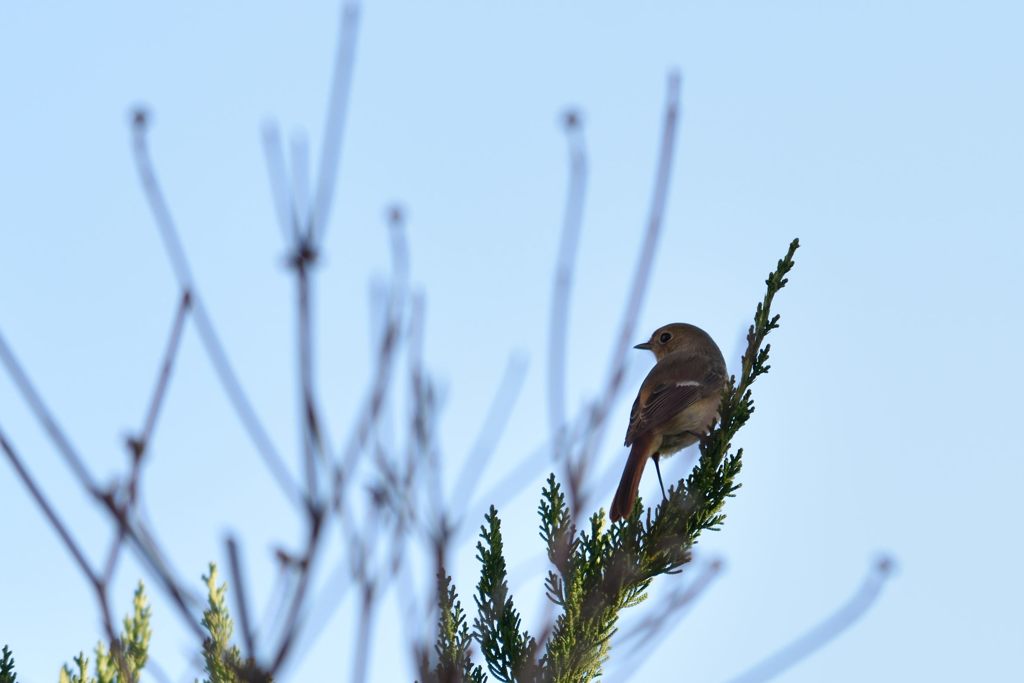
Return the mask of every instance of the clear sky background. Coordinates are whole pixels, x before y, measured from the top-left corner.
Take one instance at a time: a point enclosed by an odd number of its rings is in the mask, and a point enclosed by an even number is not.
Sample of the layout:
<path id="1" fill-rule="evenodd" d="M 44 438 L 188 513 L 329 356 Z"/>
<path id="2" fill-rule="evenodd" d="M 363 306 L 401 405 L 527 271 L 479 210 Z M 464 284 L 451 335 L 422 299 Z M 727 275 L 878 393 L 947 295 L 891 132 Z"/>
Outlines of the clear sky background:
<path id="1" fill-rule="evenodd" d="M 368 289 L 389 270 L 383 208 L 396 199 L 408 209 L 413 283 L 427 293 L 426 359 L 447 395 L 440 433 L 449 487 L 470 448 L 510 353 L 523 353 L 530 363 L 523 392 L 483 483 L 484 490 L 543 444 L 547 430 L 544 373 L 549 296 L 568 174 L 559 115 L 570 104 L 583 111 L 591 174 L 569 325 L 568 401 L 575 411 L 601 386 L 644 227 L 669 68 L 682 69 L 684 114 L 668 211 L 636 342 L 667 321 L 695 322 L 717 338 L 734 368 L 740 339 L 768 272 L 794 235 L 803 242 L 789 286 L 776 301 L 783 322 L 773 341 L 772 372 L 756 385 L 757 412 L 737 441 L 746 451 L 741 492 L 728 505 L 724 530 L 701 539 L 698 562 L 720 557 L 725 570 L 638 668 L 618 667 L 614 643 L 608 679 L 726 681 L 807 630 L 849 598 L 881 552 L 895 557 L 898 569 L 874 607 L 844 635 L 782 676 L 787 682 L 1021 680 L 1022 622 L 1019 403 L 1024 194 L 1023 8 L 1015 2 L 424 2 L 371 0 L 363 7 L 350 118 L 318 299 L 319 383 L 337 440 L 345 434 L 369 376 Z M 280 264 L 284 250 L 268 191 L 258 131 L 270 117 L 318 142 L 337 35 L 338 3 L 221 3 L 0 3 L 0 327 L 98 475 L 107 479 L 123 465 L 122 436 L 140 423 L 174 305 L 176 287 L 133 171 L 127 123 L 129 107 L 143 101 L 153 108 L 152 150 L 202 292 L 252 400 L 280 448 L 296 451 L 290 282 Z M 256 462 L 193 334 L 189 333 L 145 480 L 150 515 L 181 572 L 198 580 L 209 559 L 224 564 L 223 537 L 230 528 L 242 534 L 256 592 L 272 577 L 271 542 L 296 537 L 294 518 Z M 25 682 L 55 681 L 59 665 L 101 637 L 93 595 L 7 463 L 0 465 L 0 642 L 11 644 Z M 4 373 L 0 375 L 0 420 L 95 559 L 103 553 L 107 526 L 77 490 Z M 502 509 L 514 591 L 530 625 L 540 620 L 542 553 L 534 511 L 546 466 Z M 346 601 L 287 677 L 297 681 L 348 679 L 353 605 Z M 189 638 L 155 588 L 153 656 L 174 680 L 192 680 Z M 411 680 L 401 624 L 390 605 L 377 625 L 371 680 Z M 613 416 L 600 469 L 620 462 L 632 385 Z M 452 571 L 467 603 L 477 576 L 471 542 L 463 543 Z M 114 609 L 125 612 L 141 567 L 128 561 L 119 572 Z M 652 358 L 636 353 L 630 381 L 637 382 Z M 685 475 L 686 457 L 666 462 L 672 480 Z M 644 616 L 644 605 L 625 617 L 622 629 Z M 650 475 L 641 490 L 650 499 L 658 484 Z M 596 495 L 607 506 L 615 482 Z"/>

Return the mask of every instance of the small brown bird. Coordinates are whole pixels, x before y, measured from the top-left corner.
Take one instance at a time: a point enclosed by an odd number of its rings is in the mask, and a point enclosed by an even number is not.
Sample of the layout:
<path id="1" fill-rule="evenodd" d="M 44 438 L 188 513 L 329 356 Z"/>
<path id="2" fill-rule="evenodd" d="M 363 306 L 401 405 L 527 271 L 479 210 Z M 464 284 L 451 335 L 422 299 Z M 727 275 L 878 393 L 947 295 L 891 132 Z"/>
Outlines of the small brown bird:
<path id="1" fill-rule="evenodd" d="M 672 323 L 656 329 L 649 340 L 633 348 L 653 351 L 657 362 L 643 382 L 632 408 L 625 443 L 631 450 L 610 509 L 610 520 L 616 521 L 629 515 L 634 507 L 643 470 L 648 458 L 653 458 L 661 484 L 659 459 L 697 442 L 706 432 L 717 415 L 723 392 L 728 385 L 727 369 L 721 351 L 709 335 L 698 327 L 683 323 Z"/>

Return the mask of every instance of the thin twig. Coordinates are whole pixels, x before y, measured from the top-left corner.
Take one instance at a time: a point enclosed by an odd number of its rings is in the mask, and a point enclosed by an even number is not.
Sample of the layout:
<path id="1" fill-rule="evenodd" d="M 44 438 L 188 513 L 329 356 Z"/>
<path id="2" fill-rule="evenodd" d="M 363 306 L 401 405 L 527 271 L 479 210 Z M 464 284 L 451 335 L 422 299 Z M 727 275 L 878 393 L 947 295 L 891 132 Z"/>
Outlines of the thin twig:
<path id="1" fill-rule="evenodd" d="M 277 220 L 286 244 L 292 244 L 299 236 L 299 219 L 293 203 L 289 201 L 288 186 L 285 159 L 278 125 L 272 121 L 264 124 L 262 138 L 271 194 L 277 216 Z"/>
<path id="2" fill-rule="evenodd" d="M 406 212 L 400 204 L 392 204 L 387 211 L 387 222 L 389 241 L 389 250 L 391 261 L 392 276 L 390 304 L 393 310 L 404 304 L 407 296 L 408 283 L 410 270 L 410 259 L 406 228 Z M 398 313 L 395 309 L 391 313 Z"/>
<path id="3" fill-rule="evenodd" d="M 377 346 L 375 362 L 376 373 L 366 399 L 354 424 L 353 431 L 335 469 L 332 496 L 332 509 L 339 510 L 345 486 L 352 480 L 359 456 L 363 451 L 380 418 L 391 383 L 392 372 L 397 355 L 408 296 L 407 286 L 409 263 L 404 227 L 404 215 L 399 206 L 392 206 L 388 212 L 389 241 L 392 264 L 392 277 L 384 312 L 382 329 L 376 342 Z M 371 312 L 378 310 L 379 306 L 371 305 Z"/>
<path id="4" fill-rule="evenodd" d="M 304 499 L 241 386 L 197 290 L 172 217 L 157 179 L 148 148 L 147 129 L 148 114 L 140 108 L 133 117 L 133 152 L 137 170 L 146 197 L 180 286 L 192 294 L 194 319 L 197 331 L 232 406 L 268 469 L 281 488 L 293 503 L 299 503 Z"/>
<path id="5" fill-rule="evenodd" d="M 280 642 L 269 669 L 271 675 L 276 674 L 284 664 L 301 629 L 306 597 L 310 585 L 313 568 L 322 546 L 320 539 L 325 519 L 323 509 L 318 506 L 311 506 L 308 510 L 308 519 L 306 548 L 304 554 L 298 559 L 298 575 L 295 588 L 287 610 Z"/>
<path id="6" fill-rule="evenodd" d="M 321 443 L 319 437 L 319 423 L 315 401 L 313 395 L 313 345 L 312 322 L 310 313 L 312 292 L 312 287 L 309 276 L 309 270 L 316 258 L 315 254 L 302 238 L 295 251 L 292 264 L 296 274 L 297 288 L 297 338 L 296 342 L 299 365 L 299 376 L 301 441 L 306 477 L 306 495 L 310 505 L 319 498 L 317 490 L 318 477 L 316 454 Z"/>
<path id="7" fill-rule="evenodd" d="M 0 445 L 24 485 L 29 491 L 36 502 L 73 557 L 79 568 L 89 581 L 95 586 L 101 584 L 101 579 L 91 567 L 82 550 L 21 460 L 11 444 L 8 440 L 2 426 L 0 426 Z"/>
<path id="8" fill-rule="evenodd" d="M 566 351 L 570 296 L 579 235 L 581 229 L 587 174 L 586 151 L 580 118 L 576 111 L 567 111 L 563 120 L 568 144 L 569 160 L 569 177 L 565 210 L 554 278 L 549 326 L 548 371 L 548 397 L 549 427 L 554 450 L 553 454 L 555 462 L 560 462 L 566 455 L 565 393 Z"/>
<path id="9" fill-rule="evenodd" d="M 547 443 L 543 443 L 521 459 L 511 470 L 492 486 L 474 500 L 472 504 L 466 507 L 472 510 L 486 510 L 491 504 L 500 509 L 516 495 L 521 492 L 526 484 L 537 477 L 538 472 L 542 472 L 550 461 L 551 445 Z M 468 525 L 461 529 L 460 540 L 464 540 L 467 536 L 475 534 L 478 528 Z"/>
<path id="10" fill-rule="evenodd" d="M 629 653 L 622 671 L 632 671 L 635 667 L 629 663 L 645 659 L 669 633 L 668 627 L 680 619 L 683 609 L 693 604 L 695 600 L 704 594 L 716 578 L 721 574 L 722 562 L 717 559 L 706 565 L 697 577 L 688 585 L 678 586 L 667 595 L 658 597 L 657 604 L 646 618 L 634 626 L 616 644 L 617 650 Z"/>
<path id="11" fill-rule="evenodd" d="M 452 490 L 452 501 L 460 503 L 465 513 L 480 480 L 510 418 L 513 407 L 525 381 L 527 362 L 526 356 L 519 354 L 513 354 L 509 358 L 495 394 L 481 428 Z"/>
<path id="12" fill-rule="evenodd" d="M 341 605 L 351 589 L 356 587 L 350 576 L 349 558 L 347 552 L 345 557 L 336 564 L 323 582 L 324 587 L 316 597 L 310 601 L 311 611 L 306 620 L 306 635 L 298 644 L 294 656 L 297 660 L 301 661 L 309 650 L 313 648 L 319 639 L 328 632 L 326 626 Z M 347 548 L 348 552 L 353 552 L 353 548 Z"/>
<path id="13" fill-rule="evenodd" d="M 4 364 L 26 402 L 78 480 L 88 493 L 96 499 L 103 495 L 85 465 L 84 460 L 73 446 L 49 410 L 0 332 L 0 361 Z"/>
<path id="14" fill-rule="evenodd" d="M 0 426 L 0 448 L 5 454 L 24 485 L 28 490 L 47 519 L 71 554 L 79 568 L 89 581 L 96 595 L 102 618 L 112 651 L 122 672 L 128 672 L 122 649 L 114 629 L 108 596 L 108 585 L 104 578 L 92 568 L 83 551 L 36 482 L 7 438 L 4 430 Z"/>
<path id="15" fill-rule="evenodd" d="M 578 500 L 579 486 L 593 460 L 593 453 L 602 440 L 611 407 L 618 395 L 624 378 L 626 353 L 631 346 L 636 324 L 648 284 L 668 198 L 680 106 L 681 79 L 678 72 L 672 71 L 668 78 L 664 118 L 658 162 L 645 234 L 612 358 L 610 373 L 600 399 L 593 409 L 585 445 L 575 466 L 570 471 L 569 491 L 571 497 L 570 510 L 580 510 L 582 501 Z"/>
<path id="16" fill-rule="evenodd" d="M 167 389 L 182 336 L 187 315 L 191 307 L 191 293 L 186 289 L 181 296 L 166 348 L 156 386 L 152 395 L 142 431 L 140 435 L 130 440 L 131 449 L 136 460 L 141 460 L 152 436 L 156 423 Z"/>
<path id="17" fill-rule="evenodd" d="M 412 398 L 409 452 L 407 462 L 410 466 L 408 476 L 414 478 L 417 467 L 425 471 L 425 492 L 429 509 L 426 518 L 433 521 L 439 527 L 443 526 L 444 498 L 443 494 L 441 464 L 438 457 L 433 428 L 436 421 L 437 398 L 434 385 L 425 370 L 423 359 L 425 304 L 424 297 L 419 294 L 412 299 L 408 340 L 408 360 Z"/>
<path id="18" fill-rule="evenodd" d="M 104 566 L 104 570 L 102 575 L 103 581 L 108 583 L 112 580 L 127 534 L 126 529 L 119 527 L 111 543 Z"/>
<path id="19" fill-rule="evenodd" d="M 307 226 L 305 231 L 301 233 L 306 240 L 312 240 L 313 236 L 309 231 L 310 226 L 309 215 L 309 148 L 306 136 L 300 132 L 295 132 L 291 138 L 291 203 L 297 226 Z"/>
<path id="20" fill-rule="evenodd" d="M 237 541 L 231 534 L 226 540 L 226 544 L 228 553 L 229 565 L 235 590 L 236 601 L 245 649 L 246 658 L 254 659 L 256 655 L 255 639 L 251 620 L 250 620 L 246 585 L 243 579 Z"/>
<path id="21" fill-rule="evenodd" d="M 195 608 L 201 603 L 194 595 L 190 595 L 183 587 L 183 583 L 175 577 L 168 561 L 159 546 L 143 521 L 137 518 L 133 521 L 129 520 L 127 511 L 116 503 L 111 495 L 101 499 L 101 505 L 108 513 L 120 531 L 124 532 L 127 540 L 131 542 L 138 556 L 148 568 L 159 584 L 171 599 L 186 624 L 200 640 L 204 637 L 204 632 L 195 616 Z"/>
<path id="22" fill-rule="evenodd" d="M 360 683 L 367 680 L 369 655 L 371 650 L 370 643 L 370 637 L 372 632 L 376 590 L 374 581 L 370 580 L 364 585 L 360 607 L 360 616 L 357 632 L 355 655 L 353 665 L 353 681 Z"/>
<path id="23" fill-rule="evenodd" d="M 314 211 L 310 217 L 311 224 L 307 233 L 317 244 L 323 241 L 335 192 L 335 184 L 340 158 L 343 134 L 351 88 L 359 14 L 358 2 L 349 2 L 343 7 L 333 79 L 328 103 Z"/>

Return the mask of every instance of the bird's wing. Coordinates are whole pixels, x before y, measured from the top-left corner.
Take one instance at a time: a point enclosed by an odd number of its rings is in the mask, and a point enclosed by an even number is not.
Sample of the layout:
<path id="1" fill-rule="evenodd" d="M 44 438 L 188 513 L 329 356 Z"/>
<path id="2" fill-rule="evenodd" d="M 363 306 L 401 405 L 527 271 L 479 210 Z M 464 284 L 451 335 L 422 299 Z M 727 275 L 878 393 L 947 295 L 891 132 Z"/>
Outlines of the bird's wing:
<path id="1" fill-rule="evenodd" d="M 690 357 L 655 367 L 642 385 L 631 411 L 629 426 L 626 434 L 625 445 L 630 446 L 640 432 L 655 430 L 672 420 L 690 405 L 716 392 L 720 392 L 724 378 L 719 370 L 702 359 Z"/>

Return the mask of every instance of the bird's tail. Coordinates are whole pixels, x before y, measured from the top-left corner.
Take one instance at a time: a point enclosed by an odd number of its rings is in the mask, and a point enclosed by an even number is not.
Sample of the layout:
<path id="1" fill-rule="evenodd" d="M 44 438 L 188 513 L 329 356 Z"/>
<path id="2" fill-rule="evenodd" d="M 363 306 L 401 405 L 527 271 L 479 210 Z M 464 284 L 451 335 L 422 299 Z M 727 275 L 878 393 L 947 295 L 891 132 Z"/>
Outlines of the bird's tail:
<path id="1" fill-rule="evenodd" d="M 652 452 L 652 437 L 647 434 L 636 439 L 633 444 L 621 477 L 619 485 L 612 502 L 609 515 L 613 522 L 628 516 L 632 511 L 636 501 L 640 482 L 645 465 Z"/>

